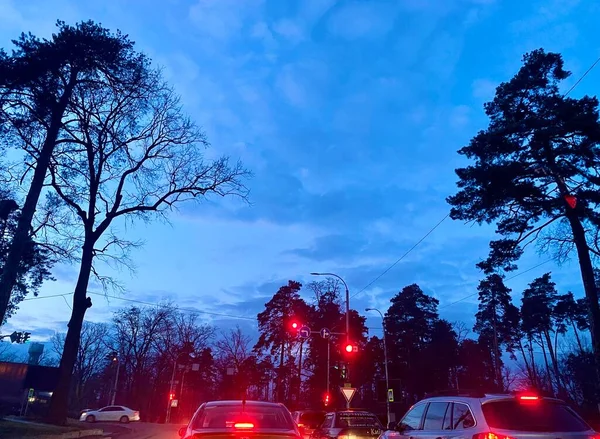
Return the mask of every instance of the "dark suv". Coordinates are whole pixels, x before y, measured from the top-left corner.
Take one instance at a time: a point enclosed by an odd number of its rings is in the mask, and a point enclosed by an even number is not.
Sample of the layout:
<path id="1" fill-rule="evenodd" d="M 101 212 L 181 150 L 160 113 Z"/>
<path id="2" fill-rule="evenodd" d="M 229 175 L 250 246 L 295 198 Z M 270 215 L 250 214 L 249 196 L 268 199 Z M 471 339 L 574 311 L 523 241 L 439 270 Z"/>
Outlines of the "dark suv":
<path id="1" fill-rule="evenodd" d="M 366 411 L 349 409 L 332 412 L 326 414 L 325 419 L 321 426 L 315 430 L 312 436 L 313 439 L 377 439 L 383 430 L 382 424 L 374 414 Z"/>
<path id="2" fill-rule="evenodd" d="M 322 424 L 325 418 L 326 414 L 324 411 L 308 410 L 304 410 L 300 411 L 296 411 L 291 414 L 298 427 L 303 439 L 309 439 L 314 431 Z"/>

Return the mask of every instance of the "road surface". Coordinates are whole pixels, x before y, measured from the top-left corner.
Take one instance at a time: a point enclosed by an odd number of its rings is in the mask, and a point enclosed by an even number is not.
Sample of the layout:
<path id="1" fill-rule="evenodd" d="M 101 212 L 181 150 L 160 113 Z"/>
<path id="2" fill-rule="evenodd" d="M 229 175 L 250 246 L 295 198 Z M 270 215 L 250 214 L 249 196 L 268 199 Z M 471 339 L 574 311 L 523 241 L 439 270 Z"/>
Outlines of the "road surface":
<path id="1" fill-rule="evenodd" d="M 136 422 L 123 426 L 118 424 L 102 423 L 97 423 L 98 428 L 104 429 L 105 433 L 110 433 L 112 438 L 117 439 L 179 439 L 178 431 L 181 426 L 177 425 L 154 424 L 148 423 Z"/>

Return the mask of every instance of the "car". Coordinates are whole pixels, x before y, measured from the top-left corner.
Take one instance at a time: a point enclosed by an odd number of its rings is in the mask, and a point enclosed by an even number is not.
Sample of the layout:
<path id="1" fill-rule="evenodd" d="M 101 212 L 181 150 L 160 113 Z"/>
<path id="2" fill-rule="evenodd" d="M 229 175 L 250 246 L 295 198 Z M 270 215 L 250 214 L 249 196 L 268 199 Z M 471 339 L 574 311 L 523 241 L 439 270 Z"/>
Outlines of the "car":
<path id="1" fill-rule="evenodd" d="M 334 438 L 339 439 L 362 439 L 370 438 L 377 439 L 383 431 L 383 427 L 377 416 L 370 412 L 362 410 L 350 409 L 326 413 L 323 423 L 312 433 L 312 439 L 330 439 Z"/>
<path id="2" fill-rule="evenodd" d="M 228 400 L 226 401 L 214 401 L 203 403 L 194 414 L 188 425 L 179 429 L 179 437 L 186 439 L 207 435 L 245 437 L 259 438 L 302 439 L 299 431 L 289 411 L 283 404 L 271 402 L 240 400 Z"/>
<path id="3" fill-rule="evenodd" d="M 519 439 L 523 438 L 548 439 L 559 439 L 592 438 L 597 435 L 585 421 L 562 400 L 543 396 L 530 392 L 520 392 L 505 394 L 486 394 L 475 392 L 462 393 L 456 392 L 454 396 L 450 392 L 445 395 L 423 399 L 410 408 L 399 423 L 381 435 L 379 439 L 446 439 L 461 438 L 484 439 Z"/>
<path id="4" fill-rule="evenodd" d="M 127 423 L 140 420 L 140 415 L 139 411 L 136 411 L 124 406 L 118 406 L 109 406 L 96 410 L 91 410 L 82 412 L 79 420 L 92 423 L 95 422 L 116 422 Z"/>
<path id="5" fill-rule="evenodd" d="M 316 429 L 322 424 L 324 420 L 326 415 L 326 411 L 310 410 L 292 411 L 292 416 L 297 425 L 301 435 L 302 435 L 303 439 L 309 439 L 314 431 Z"/>

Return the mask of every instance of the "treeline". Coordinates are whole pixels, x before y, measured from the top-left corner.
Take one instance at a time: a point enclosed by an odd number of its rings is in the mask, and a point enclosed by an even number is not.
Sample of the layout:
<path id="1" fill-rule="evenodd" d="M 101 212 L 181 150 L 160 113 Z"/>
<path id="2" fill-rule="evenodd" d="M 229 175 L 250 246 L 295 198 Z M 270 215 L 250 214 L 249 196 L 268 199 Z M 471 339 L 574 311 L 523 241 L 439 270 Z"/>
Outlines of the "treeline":
<path id="1" fill-rule="evenodd" d="M 254 333 L 237 328 L 224 331 L 203 323 L 199 315 L 169 305 L 124 308 L 115 313 L 111 323 L 85 323 L 74 369 L 70 411 L 110 404 L 119 368 L 115 402 L 141 410 L 144 420 L 164 422 L 170 392 L 179 403 L 170 416 L 173 422 L 186 420 L 203 401 L 214 399 L 243 398 L 284 402 L 289 408 L 323 407 L 327 384 L 327 360 L 329 348 L 330 406 L 343 406 L 344 402 L 338 388 L 348 381 L 359 390 L 352 403 L 383 415 L 386 397 L 383 341 L 381 337 L 369 336 L 365 316 L 351 309 L 350 338 L 359 348 L 357 353 L 345 353 L 345 320 L 339 286 L 335 280 L 308 283 L 304 288 L 299 282 L 290 281 L 276 292 L 258 315 L 258 340 L 253 344 Z M 479 285 L 479 309 L 473 331 L 463 322 L 449 322 L 439 316 L 437 299 L 427 294 L 416 284 L 406 286 L 390 300 L 390 307 L 384 311 L 390 379 L 395 398 L 392 409 L 400 415 L 408 406 L 429 393 L 449 389 L 479 389 L 492 392 L 534 387 L 547 394 L 561 397 L 584 409 L 593 407 L 595 392 L 593 356 L 589 344 L 589 332 L 582 300 L 576 301 L 571 293 L 559 294 L 548 273 L 531 282 L 521 294 L 521 304 L 514 304 L 502 278 L 496 275 L 485 278 Z M 304 340 L 288 323 L 293 320 L 310 327 L 314 334 Z M 65 335 L 57 333 L 52 340 L 54 351 L 60 355 Z M 327 341 L 318 332 L 326 327 L 333 333 Z"/>

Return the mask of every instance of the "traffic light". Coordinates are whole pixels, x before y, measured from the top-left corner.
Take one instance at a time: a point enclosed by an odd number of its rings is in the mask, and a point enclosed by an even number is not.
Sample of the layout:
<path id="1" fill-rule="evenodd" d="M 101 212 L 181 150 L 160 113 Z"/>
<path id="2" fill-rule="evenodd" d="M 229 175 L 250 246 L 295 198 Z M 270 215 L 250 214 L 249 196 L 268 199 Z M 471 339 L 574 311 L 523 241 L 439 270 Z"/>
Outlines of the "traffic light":
<path id="1" fill-rule="evenodd" d="M 169 395 L 169 400 L 172 401 L 175 399 L 175 394 L 174 392 L 170 392 Z"/>
<path id="2" fill-rule="evenodd" d="M 347 369 L 345 364 L 343 364 L 341 369 L 341 373 L 340 375 L 343 380 L 347 379 Z"/>
<path id="3" fill-rule="evenodd" d="M 345 354 L 350 354 L 358 352 L 358 346 L 350 342 L 344 343 L 343 350 Z"/>
<path id="4" fill-rule="evenodd" d="M 22 343 L 26 343 L 29 339 L 31 334 L 30 332 L 24 332 L 23 334 Z"/>
<path id="5" fill-rule="evenodd" d="M 329 405 L 330 401 L 330 395 L 329 393 L 325 393 L 324 398 L 324 405 L 327 406 Z"/>
<path id="6" fill-rule="evenodd" d="M 294 331 L 298 331 L 301 327 L 302 326 L 301 324 L 297 319 L 293 318 L 292 318 L 289 323 L 290 330 Z"/>
<path id="7" fill-rule="evenodd" d="M 21 333 L 14 331 L 10 336 L 11 343 L 19 343 L 21 338 Z"/>

